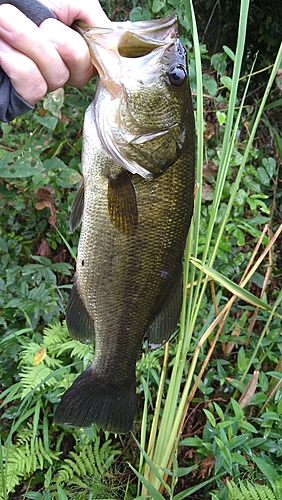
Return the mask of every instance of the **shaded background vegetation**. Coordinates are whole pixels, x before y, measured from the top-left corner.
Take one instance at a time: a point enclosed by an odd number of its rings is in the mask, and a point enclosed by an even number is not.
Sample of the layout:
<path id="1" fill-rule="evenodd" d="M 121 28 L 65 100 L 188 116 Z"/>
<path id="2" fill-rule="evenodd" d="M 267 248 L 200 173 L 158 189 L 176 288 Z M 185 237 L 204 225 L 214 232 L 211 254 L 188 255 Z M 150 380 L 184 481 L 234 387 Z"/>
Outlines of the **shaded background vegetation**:
<path id="1" fill-rule="evenodd" d="M 68 224 L 69 210 L 80 175 L 81 134 L 84 110 L 94 97 L 95 80 L 82 90 L 67 88 L 49 96 L 32 112 L 0 127 L 0 302 L 1 412 L 2 468 L 0 498 L 68 498 L 138 498 L 136 477 L 127 465 L 127 460 L 138 469 L 139 451 L 131 436 L 123 438 L 104 435 L 95 429 L 72 431 L 56 427 L 52 422 L 53 413 L 62 393 L 91 360 L 94 350 L 70 339 L 63 320 L 74 267 L 79 233 L 70 234 Z M 238 301 L 226 322 L 223 333 L 193 400 L 182 430 L 183 442 L 179 449 L 178 460 L 171 482 L 175 481 L 175 494 L 212 478 L 211 484 L 203 488 L 202 498 L 227 498 L 226 481 L 234 476 L 264 482 L 281 476 L 282 436 L 281 418 L 282 410 L 281 388 L 272 393 L 281 379 L 282 361 L 281 320 L 277 318 L 270 324 L 247 378 L 257 367 L 261 368 L 256 392 L 246 413 L 229 400 L 235 389 L 243 393 L 242 378 L 268 320 L 268 313 L 260 310 L 251 329 L 254 308 Z M 269 226 L 263 240 L 264 246 L 282 222 L 282 194 L 281 83 L 278 76 L 250 153 L 225 236 L 219 248 L 214 268 L 238 283 L 264 227 Z M 232 76 L 233 63 L 222 47 L 235 51 L 239 6 L 237 1 L 195 1 L 203 64 L 205 137 L 203 199 L 199 253 L 204 246 L 218 168 L 229 98 L 228 77 Z M 242 123 L 231 160 L 214 231 L 216 239 L 257 108 L 268 80 L 268 76 L 282 38 L 282 2 L 251 2 L 243 75 L 247 74 L 258 51 L 255 72 L 267 68 L 253 77 L 247 96 Z M 189 49 L 190 76 L 195 108 L 197 88 L 191 35 L 182 4 L 173 0 L 155 0 L 142 5 L 134 2 L 101 2 L 112 20 L 136 20 L 162 16 L 176 9 L 182 24 L 182 37 Z M 148 352 L 145 345 L 137 367 L 139 408 L 133 433 L 139 437 L 146 386 L 149 392 L 148 429 L 159 384 L 164 351 Z M 249 288 L 252 293 L 274 304 L 282 288 L 282 243 L 281 235 L 270 252 L 270 257 L 253 276 Z M 198 332 L 211 320 L 215 307 L 214 294 L 221 295 L 220 289 L 211 287 L 205 292 L 196 326 Z M 169 363 L 164 390 L 168 388 L 178 337 L 169 346 Z M 206 352 L 204 347 L 200 353 L 197 371 L 205 360 Z M 196 345 L 196 339 L 191 346 L 190 358 Z"/>

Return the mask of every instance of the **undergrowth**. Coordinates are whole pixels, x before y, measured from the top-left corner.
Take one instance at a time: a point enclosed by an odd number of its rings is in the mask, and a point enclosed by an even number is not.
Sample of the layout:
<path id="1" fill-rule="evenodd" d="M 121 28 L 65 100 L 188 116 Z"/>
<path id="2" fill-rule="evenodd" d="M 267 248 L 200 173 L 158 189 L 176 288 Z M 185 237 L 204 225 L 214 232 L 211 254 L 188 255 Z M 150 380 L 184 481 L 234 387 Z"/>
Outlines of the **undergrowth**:
<path id="1" fill-rule="evenodd" d="M 281 336 L 282 296 L 281 214 L 282 210 L 281 165 L 282 157 L 280 80 L 273 75 L 273 84 L 265 77 L 266 94 L 249 90 L 250 79 L 240 72 L 239 57 L 244 51 L 242 21 L 240 25 L 237 52 L 226 46 L 219 52 L 210 56 L 205 45 L 198 43 L 193 9 L 173 0 L 154 1 L 128 8 L 122 3 L 103 2 L 104 6 L 115 19 L 137 20 L 163 16 L 174 10 L 178 12 L 182 28 L 181 38 L 189 49 L 190 78 L 197 121 L 198 157 L 198 176 L 194 219 L 185 255 L 185 294 L 180 324 L 170 342 L 157 351 L 149 351 L 145 341 L 137 368 L 138 410 L 132 436 L 113 437 L 97 429 L 73 430 L 57 427 L 53 422 L 54 410 L 64 392 L 93 359 L 94 347 L 82 344 L 70 338 L 64 320 L 79 235 L 70 233 L 68 222 L 70 207 L 80 175 L 81 136 L 83 113 L 93 97 L 95 86 L 93 82 L 82 90 L 68 88 L 49 94 L 36 110 L 0 127 L 0 329 L 1 421 L 0 472 L 0 499 L 27 498 L 39 500 L 101 498 L 115 499 L 146 498 L 179 500 L 193 496 L 200 488 L 204 499 L 227 500 L 250 498 L 282 498 L 282 426 L 282 343 Z"/>

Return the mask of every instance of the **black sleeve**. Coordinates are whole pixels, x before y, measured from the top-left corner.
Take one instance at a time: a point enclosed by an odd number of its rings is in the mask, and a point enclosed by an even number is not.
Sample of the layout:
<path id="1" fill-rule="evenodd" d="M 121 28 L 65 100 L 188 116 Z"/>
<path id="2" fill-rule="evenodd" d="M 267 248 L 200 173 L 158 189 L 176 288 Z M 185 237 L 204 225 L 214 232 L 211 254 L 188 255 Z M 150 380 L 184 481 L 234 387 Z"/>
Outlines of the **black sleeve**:
<path id="1" fill-rule="evenodd" d="M 11 121 L 18 116 L 34 108 L 23 100 L 13 87 L 9 78 L 0 66 L 0 121 L 6 122 Z M 0 4 L 8 3 L 13 5 L 19 9 L 36 24 L 40 25 L 42 21 L 48 18 L 56 18 L 55 14 L 37 0 L 29 0 L 28 2 L 25 0 L 0 0 Z"/>

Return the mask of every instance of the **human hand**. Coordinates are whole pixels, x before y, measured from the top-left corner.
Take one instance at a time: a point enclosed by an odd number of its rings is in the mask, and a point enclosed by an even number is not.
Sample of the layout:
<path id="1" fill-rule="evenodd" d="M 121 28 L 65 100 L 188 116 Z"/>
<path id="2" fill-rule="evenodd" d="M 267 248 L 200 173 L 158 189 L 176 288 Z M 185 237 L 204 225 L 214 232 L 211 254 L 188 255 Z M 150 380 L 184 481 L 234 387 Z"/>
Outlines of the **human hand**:
<path id="1" fill-rule="evenodd" d="M 56 15 L 58 19 L 47 19 L 42 22 L 39 27 L 34 23 L 19 10 L 12 5 L 6 4 L 0 5 L 0 66 L 10 78 L 13 86 L 17 92 L 28 104 L 33 105 L 49 91 L 55 90 L 65 84 L 80 87 L 84 86 L 94 74 L 95 70 L 91 62 L 88 47 L 80 35 L 69 27 L 76 19 L 94 26 L 108 26 L 110 22 L 97 0 L 40 0 L 47 7 Z"/>

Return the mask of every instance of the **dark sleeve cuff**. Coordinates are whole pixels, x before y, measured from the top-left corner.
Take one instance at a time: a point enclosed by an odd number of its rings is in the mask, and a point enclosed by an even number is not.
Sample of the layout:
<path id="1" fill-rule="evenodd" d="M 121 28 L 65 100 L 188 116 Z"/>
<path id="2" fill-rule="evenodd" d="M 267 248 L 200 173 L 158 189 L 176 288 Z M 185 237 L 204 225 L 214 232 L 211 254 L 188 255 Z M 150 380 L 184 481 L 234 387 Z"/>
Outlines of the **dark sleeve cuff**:
<path id="1" fill-rule="evenodd" d="M 8 122 L 13 120 L 18 116 L 25 113 L 34 108 L 23 100 L 15 90 L 12 85 L 10 79 L 0 67 L 0 121 L 4 122 Z"/>
<path id="2" fill-rule="evenodd" d="M 57 19 L 56 15 L 38 0 L 28 0 L 30 1 L 22 0 L 0 0 L 0 5 L 6 3 L 13 5 L 17 8 L 37 25 L 39 26 L 45 19 L 49 18 L 53 18 Z"/>

